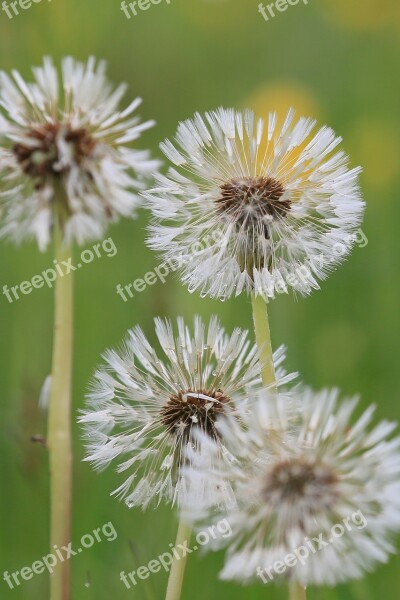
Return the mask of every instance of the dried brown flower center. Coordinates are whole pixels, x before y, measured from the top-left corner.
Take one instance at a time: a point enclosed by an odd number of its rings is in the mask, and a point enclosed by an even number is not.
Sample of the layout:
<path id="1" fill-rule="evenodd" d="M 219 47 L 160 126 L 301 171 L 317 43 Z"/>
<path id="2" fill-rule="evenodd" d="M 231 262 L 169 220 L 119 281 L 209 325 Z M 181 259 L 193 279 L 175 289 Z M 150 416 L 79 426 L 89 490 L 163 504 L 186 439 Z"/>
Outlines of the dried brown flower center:
<path id="1" fill-rule="evenodd" d="M 201 389 L 195 391 L 191 390 L 183 391 L 179 391 L 176 395 L 172 395 L 169 400 L 160 413 L 162 423 L 170 433 L 183 436 L 185 440 L 189 439 L 192 428 L 195 427 L 217 440 L 219 436 L 215 424 L 218 415 L 223 414 L 225 410 L 225 405 L 230 401 L 221 389 L 215 390 L 207 390 Z"/>
<path id="2" fill-rule="evenodd" d="M 264 233 L 266 237 L 270 237 L 267 223 L 286 216 L 291 206 L 290 200 L 284 199 L 284 189 L 281 183 L 272 177 L 259 176 L 239 179 L 233 179 L 220 187 L 221 195 L 216 201 L 218 212 L 232 218 L 238 228 L 253 229 L 257 227 L 262 231 L 264 226 Z"/>
<path id="3" fill-rule="evenodd" d="M 263 491 L 264 498 L 268 501 L 275 503 L 298 503 L 302 501 L 309 502 L 310 509 L 317 507 L 321 509 L 330 507 L 336 499 L 338 495 L 338 478 L 331 468 L 319 462 L 309 462 L 298 460 L 285 461 L 278 464 L 274 468 L 269 474 L 265 485 Z"/>
<path id="4" fill-rule="evenodd" d="M 63 125 L 59 123 L 49 123 L 42 125 L 33 126 L 28 135 L 32 143 L 16 143 L 13 147 L 13 153 L 25 173 L 34 179 L 37 187 L 42 187 L 47 177 L 52 176 L 59 177 L 69 170 L 69 164 L 72 160 L 79 165 L 87 157 L 91 155 L 96 145 L 96 140 L 83 128 L 74 129 L 69 125 Z"/>

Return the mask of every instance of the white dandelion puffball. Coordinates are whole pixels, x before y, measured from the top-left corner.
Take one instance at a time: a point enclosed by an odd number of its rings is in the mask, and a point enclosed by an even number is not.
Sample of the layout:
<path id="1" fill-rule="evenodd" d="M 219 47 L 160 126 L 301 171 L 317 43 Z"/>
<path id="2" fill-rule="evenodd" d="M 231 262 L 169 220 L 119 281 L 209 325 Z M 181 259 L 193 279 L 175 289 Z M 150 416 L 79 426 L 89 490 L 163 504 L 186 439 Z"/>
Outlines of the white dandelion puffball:
<path id="1" fill-rule="evenodd" d="M 149 152 L 128 148 L 126 144 L 137 140 L 143 131 L 154 125 L 152 121 L 141 123 L 139 118 L 132 115 L 141 102 L 138 97 L 126 109 L 119 111 L 118 106 L 127 86 L 123 84 L 114 89 L 106 78 L 104 61 L 97 63 L 93 57 L 83 64 L 69 57 L 63 58 L 61 80 L 51 58 L 46 57 L 41 67 L 33 68 L 33 83 L 26 82 L 16 70 L 10 75 L 0 71 L 0 236 L 10 238 L 17 242 L 33 237 L 43 251 L 49 243 L 56 219 L 60 225 L 64 241 L 81 244 L 88 240 L 101 238 L 108 224 L 122 217 L 133 217 L 140 202 L 139 191 L 146 187 L 145 179 L 158 168 L 159 162 L 151 159 Z"/>
<path id="2" fill-rule="evenodd" d="M 355 424 L 349 422 L 358 400 L 347 400 L 339 404 L 337 391 L 314 392 L 297 387 L 301 409 L 297 414 L 295 427 L 289 404 L 281 405 L 288 418 L 281 420 L 280 437 L 273 436 L 265 420 L 265 399 L 256 404 L 253 413 L 242 416 L 248 422 L 241 436 L 221 423 L 220 431 L 226 446 L 235 458 L 229 462 L 221 460 L 214 448 L 213 469 L 207 473 L 197 456 L 185 473 L 189 481 L 200 481 L 207 476 L 210 487 L 230 487 L 235 498 L 230 510 L 224 513 L 232 530 L 232 537 L 216 540 L 214 547 L 227 547 L 227 555 L 221 578 L 245 583 L 255 580 L 265 583 L 285 579 L 296 581 L 302 585 L 335 585 L 346 580 L 360 577 L 379 563 L 384 563 L 395 549 L 392 540 L 393 533 L 400 530 L 400 437 L 390 437 L 396 425 L 385 421 L 370 428 L 374 407 L 367 409 Z M 208 519 L 216 518 L 215 503 L 210 501 L 208 506 L 197 507 L 197 514 L 208 514 Z M 189 505 L 185 515 L 194 514 Z M 210 447 L 208 453 L 212 452 L 212 442 L 206 441 Z"/>
<path id="3" fill-rule="evenodd" d="M 167 140 L 160 145 L 161 149 L 174 166 L 170 168 L 167 176 L 156 175 L 157 187 L 144 194 L 155 219 L 149 229 L 149 246 L 172 260 L 179 256 L 183 264 L 182 279 L 191 292 L 197 290 L 203 295 L 224 299 L 245 292 L 272 298 L 278 293 L 287 293 L 291 288 L 304 296 L 319 287 L 318 280 L 323 279 L 348 255 L 354 245 L 364 210 L 358 183 L 360 168 L 349 169 L 347 155 L 336 147 L 342 142 L 329 127 L 323 127 L 314 133 L 315 121 L 306 117 L 294 122 L 294 110 L 289 112 L 284 122 L 279 127 L 276 113 L 271 113 L 267 125 L 249 110 L 242 112 L 220 108 L 203 116 L 199 114 L 179 125 L 174 142 Z"/>
<path id="4" fill-rule="evenodd" d="M 104 468 L 114 461 L 118 461 L 117 471 L 125 474 L 125 482 L 113 493 L 124 500 L 129 507 L 140 505 L 144 508 L 151 503 L 157 504 L 163 500 L 179 504 L 187 486 L 181 471 L 189 445 L 192 449 L 196 446 L 196 432 L 200 431 L 215 441 L 219 452 L 223 454 L 223 441 L 218 431 L 217 416 L 221 417 L 221 422 L 236 415 L 237 404 L 245 406 L 256 389 L 261 386 L 259 361 L 257 348 L 249 343 L 247 332 L 236 328 L 231 335 L 226 334 L 214 316 L 208 327 L 196 316 L 192 332 L 179 317 L 175 335 L 171 321 L 155 319 L 155 329 L 162 355 L 154 350 L 139 327 L 132 328 L 121 352 L 108 351 L 104 357 L 107 364 L 96 372 L 88 400 L 88 406 L 80 420 L 84 427 L 84 435 L 87 442 L 87 459 L 98 468 Z M 278 385 L 284 385 L 295 376 L 287 374 L 281 365 L 284 359 L 284 349 L 280 348 L 274 355 Z"/>

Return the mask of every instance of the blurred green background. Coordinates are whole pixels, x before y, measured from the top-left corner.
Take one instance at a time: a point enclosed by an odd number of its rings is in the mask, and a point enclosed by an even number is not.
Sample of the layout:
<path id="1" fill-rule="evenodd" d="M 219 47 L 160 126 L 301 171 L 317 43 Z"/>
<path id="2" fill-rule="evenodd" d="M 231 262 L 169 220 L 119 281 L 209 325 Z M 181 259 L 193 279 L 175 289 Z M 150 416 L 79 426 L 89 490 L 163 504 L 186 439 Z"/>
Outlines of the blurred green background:
<path id="1" fill-rule="evenodd" d="M 288 368 L 300 370 L 305 381 L 316 387 L 339 386 L 345 394 L 361 393 L 363 406 L 376 401 L 379 418 L 400 419 L 399 388 L 399 238 L 400 204 L 398 200 L 400 148 L 398 104 L 400 8 L 397 0 L 310 0 L 307 7 L 302 2 L 266 23 L 258 12 L 258 0 L 171 0 L 170 6 L 164 1 L 128 20 L 120 10 L 119 0 L 44 0 L 11 19 L 0 11 L 0 65 L 4 69 L 18 68 L 24 75 L 48 53 L 58 59 L 67 53 L 84 60 L 90 53 L 108 60 L 111 79 L 130 83 L 128 99 L 143 96 L 142 116 L 157 119 L 158 126 L 143 137 L 140 144 L 158 153 L 158 141 L 173 133 L 179 120 L 219 105 L 255 108 L 262 115 L 270 109 L 284 110 L 290 105 L 331 125 L 342 136 L 353 163 L 364 166 L 362 181 L 368 208 L 363 229 L 369 241 L 367 247 L 355 250 L 350 259 L 309 298 L 280 297 L 270 306 L 274 345 L 288 344 Z M 42 288 L 12 304 L 0 295 L 1 319 L 0 377 L 1 387 L 0 471 L 0 599 L 47 599 L 47 576 L 41 575 L 11 591 L 2 579 L 3 570 L 16 571 L 48 553 L 48 490 L 46 449 L 29 441 L 32 434 L 45 434 L 45 417 L 37 407 L 41 386 L 50 369 L 53 299 L 51 290 Z M 221 303 L 192 296 L 172 276 L 165 285 L 150 287 L 125 304 L 115 292 L 116 285 L 134 281 L 156 265 L 156 258 L 144 245 L 147 214 L 143 213 L 138 221 L 122 222 L 109 231 L 119 251 L 115 257 L 98 259 L 77 273 L 74 400 L 75 415 L 82 406 L 87 383 L 105 348 L 119 344 L 128 328 L 139 322 L 151 337 L 154 315 L 220 314 L 225 327 L 251 327 L 250 307 L 247 298 Z M 128 509 L 108 495 L 122 480 L 112 469 L 97 475 L 82 461 L 83 451 L 78 430 L 75 426 L 74 540 L 111 520 L 118 532 L 117 541 L 98 544 L 72 560 L 74 600 L 162 599 L 167 577 L 160 573 L 128 592 L 119 580 L 120 570 L 131 571 L 166 551 L 175 538 L 175 516 L 167 507 L 145 513 Z M 286 598 L 286 589 L 254 585 L 247 588 L 219 582 L 217 576 L 224 556 L 216 554 L 191 559 L 184 589 L 184 599 Z M 396 557 L 362 581 L 334 589 L 310 589 L 309 599 L 371 600 L 396 597 L 400 582 L 400 556 Z M 52 253 L 39 254 L 34 243 L 18 248 L 2 243 L 0 251 L 1 285 L 15 285 L 52 266 Z"/>

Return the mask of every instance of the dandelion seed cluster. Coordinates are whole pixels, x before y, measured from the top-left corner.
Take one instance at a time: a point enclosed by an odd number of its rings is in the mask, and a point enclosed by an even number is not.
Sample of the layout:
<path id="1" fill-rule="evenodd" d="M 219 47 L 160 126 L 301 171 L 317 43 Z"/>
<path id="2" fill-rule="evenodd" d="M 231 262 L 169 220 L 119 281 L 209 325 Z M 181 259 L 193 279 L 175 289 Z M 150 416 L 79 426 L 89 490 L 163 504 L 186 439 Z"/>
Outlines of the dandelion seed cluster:
<path id="1" fill-rule="evenodd" d="M 280 292 L 292 290 L 304 295 L 319 287 L 318 280 L 324 279 L 350 252 L 355 242 L 354 233 L 359 226 L 364 212 L 364 205 L 358 185 L 359 168 L 349 169 L 347 154 L 337 148 L 342 140 L 328 126 L 315 131 L 315 120 L 308 118 L 294 119 L 294 111 L 290 111 L 280 124 L 276 113 L 271 113 L 266 124 L 250 111 L 239 112 L 220 108 L 203 116 L 199 114 L 179 125 L 174 141 L 167 140 L 161 144 L 161 149 L 174 166 L 170 168 L 167 176 L 157 176 L 157 186 L 145 194 L 154 218 L 149 230 L 149 246 L 170 259 L 178 253 L 187 256 L 182 272 L 182 281 L 193 291 L 198 290 L 202 295 L 224 299 L 243 292 L 260 294 L 268 299 Z M 206 236 L 211 231 L 220 231 L 214 243 L 194 255 L 190 255 L 194 242 Z M 296 278 L 294 274 L 304 265 L 310 271 L 307 278 Z M 334 250 L 337 243 L 344 243 L 345 249 L 340 255 Z"/>
<path id="2" fill-rule="evenodd" d="M 335 525 L 343 522 L 356 511 L 361 512 L 368 526 L 333 540 L 319 551 L 286 570 L 285 577 L 302 585 L 335 585 L 348 579 L 359 578 L 378 563 L 386 562 L 389 554 L 396 551 L 392 541 L 393 533 L 400 530 L 400 438 L 391 436 L 397 424 L 382 422 L 371 428 L 374 407 L 368 408 L 354 424 L 351 419 L 358 400 L 340 400 L 337 390 L 316 393 L 300 385 L 294 392 L 291 403 L 281 400 L 277 406 L 279 418 L 266 417 L 266 407 L 272 398 L 259 397 L 252 410 L 242 416 L 240 429 L 221 423 L 220 432 L 234 460 L 220 461 L 212 440 L 204 437 L 202 455 L 193 454 L 191 466 L 184 470 L 195 491 L 205 479 L 208 483 L 209 494 L 198 499 L 196 492 L 187 496 L 186 516 L 200 523 L 220 518 L 223 513 L 229 520 L 233 533 L 231 539 L 215 541 L 214 549 L 228 545 L 226 561 L 220 577 L 245 582 L 255 580 L 259 569 L 267 569 L 319 535 L 328 540 Z M 227 489 L 235 502 L 229 505 L 226 493 Z"/>
<path id="3" fill-rule="evenodd" d="M 131 330 L 122 352 L 110 351 L 105 354 L 106 365 L 97 371 L 88 400 L 89 406 L 80 420 L 84 427 L 89 459 L 97 468 L 103 468 L 113 461 L 125 458 L 117 467 L 118 471 L 129 473 L 128 477 L 115 494 L 124 499 L 129 506 L 158 503 L 164 500 L 180 504 L 187 489 L 187 481 L 180 471 L 187 459 L 189 447 L 197 447 L 197 433 L 202 432 L 215 442 L 221 454 L 227 458 L 224 441 L 219 432 L 220 421 L 241 419 L 240 414 L 248 410 L 249 400 L 262 385 L 257 348 L 248 341 L 248 332 L 237 329 L 229 336 L 214 316 L 207 327 L 199 317 L 194 320 L 192 332 L 182 319 L 178 319 L 176 335 L 171 320 L 156 319 L 156 332 L 163 358 L 152 348 L 139 326 Z M 296 375 L 287 374 L 283 366 L 284 349 L 280 348 L 274 355 L 279 387 L 287 384 Z"/>
<path id="4" fill-rule="evenodd" d="M 33 69 L 34 82 L 26 82 L 16 70 L 11 76 L 4 72 L 0 72 L 0 96 L 2 111 L 0 118 L 0 175 L 2 179 L 0 209 L 3 214 L 0 224 L 0 236 L 10 238 L 18 242 L 31 238 L 36 239 L 41 250 L 45 249 L 51 240 L 55 224 L 60 226 L 64 240 L 68 243 L 75 241 L 80 244 L 92 239 L 101 238 L 108 224 L 122 217 L 134 217 L 136 208 L 141 204 L 139 192 L 144 189 L 146 180 L 159 166 L 158 161 L 152 160 L 148 151 L 129 148 L 126 144 L 138 140 L 142 132 L 155 124 L 151 121 L 141 123 L 138 117 L 133 114 L 142 101 L 136 98 L 123 112 L 117 108 L 127 88 L 124 84 L 114 89 L 106 78 L 104 62 L 97 63 L 92 57 L 85 65 L 67 57 L 62 62 L 61 77 L 50 58 L 45 58 L 42 66 Z"/>

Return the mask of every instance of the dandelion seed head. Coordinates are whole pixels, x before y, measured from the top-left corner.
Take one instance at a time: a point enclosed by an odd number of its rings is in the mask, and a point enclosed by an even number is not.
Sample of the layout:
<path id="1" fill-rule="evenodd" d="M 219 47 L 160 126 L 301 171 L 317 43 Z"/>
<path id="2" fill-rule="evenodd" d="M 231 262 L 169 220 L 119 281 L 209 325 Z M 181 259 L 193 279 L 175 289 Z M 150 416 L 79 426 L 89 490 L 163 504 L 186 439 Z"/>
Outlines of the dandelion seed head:
<path id="1" fill-rule="evenodd" d="M 149 152 L 130 147 L 153 122 L 142 122 L 134 113 L 142 101 L 138 98 L 121 111 L 119 105 L 126 90 L 125 84 L 115 88 L 108 80 L 105 73 L 105 63 L 91 58 L 84 64 L 69 57 L 63 58 L 60 73 L 50 58 L 46 57 L 41 66 L 33 69 L 33 81 L 26 81 L 16 70 L 9 74 L 0 71 L 0 172 L 1 178 L 0 201 L 0 236 L 19 243 L 28 239 L 36 239 L 41 250 L 46 249 L 57 225 L 60 229 L 63 239 L 68 244 L 74 241 L 80 244 L 102 237 L 109 224 L 123 217 L 134 218 L 141 203 L 140 195 L 149 177 L 159 167 L 159 162 L 152 159 Z"/>
<path id="2" fill-rule="evenodd" d="M 360 168 L 350 169 L 347 154 L 338 148 L 342 140 L 328 126 L 315 130 L 315 120 L 308 118 L 294 119 L 294 111 L 290 110 L 282 123 L 273 111 L 265 122 L 249 110 L 242 112 L 223 108 L 202 115 L 198 114 L 179 125 L 174 140 L 165 140 L 160 147 L 173 165 L 166 176 L 156 177 L 157 186 L 144 194 L 154 217 L 149 230 L 149 245 L 167 260 L 182 255 L 181 278 L 191 292 L 198 291 L 202 297 L 209 296 L 224 299 L 243 293 L 253 293 L 269 298 L 292 289 L 304 295 L 319 287 L 318 281 L 324 279 L 351 251 L 355 243 L 354 234 L 362 220 L 364 205 L 358 182 Z M 207 239 L 213 239 L 198 251 L 192 252 L 197 243 Z M 340 253 L 335 250 L 339 242 L 344 249 Z"/>
<path id="3" fill-rule="evenodd" d="M 211 437 L 217 440 L 218 436 L 218 432 L 216 428 L 216 422 L 217 416 L 224 413 L 224 405 L 231 402 L 229 398 L 225 396 L 222 390 L 203 390 L 192 390 L 180 391 L 171 397 L 160 413 L 161 420 L 171 434 L 183 435 L 189 442 L 191 429 L 196 426 Z"/>
<path id="4" fill-rule="evenodd" d="M 304 511 L 308 511 L 310 517 L 324 510 L 331 510 L 338 498 L 338 479 L 333 469 L 319 461 L 294 457 L 292 459 L 278 462 L 266 476 L 262 496 L 267 503 L 278 507 L 284 503 L 288 505 L 288 509 L 298 509 L 300 505 L 304 506 Z"/>
<path id="5" fill-rule="evenodd" d="M 33 125 L 27 133 L 27 139 L 33 143 L 15 143 L 11 150 L 25 174 L 32 177 L 36 190 L 45 187 L 47 177 L 53 177 L 59 179 L 71 168 L 69 163 L 73 160 L 74 164 L 81 165 L 85 159 L 93 155 L 97 145 L 96 141 L 85 128 L 73 128 L 70 124 L 62 125 L 58 123 L 46 123 L 42 125 Z M 63 153 L 70 160 L 63 159 Z"/>
<path id="6" fill-rule="evenodd" d="M 283 561 L 302 547 L 307 549 L 307 556 L 301 561 L 296 561 L 279 575 L 302 585 L 333 585 L 360 577 L 380 563 L 384 563 L 395 549 L 392 541 L 394 533 L 400 531 L 400 438 L 392 435 L 397 425 L 384 421 L 372 426 L 374 407 L 369 408 L 356 420 L 352 419 L 358 399 L 339 400 L 338 390 L 324 390 L 318 393 L 300 385 L 271 398 L 271 393 L 259 393 L 251 411 L 242 415 L 240 429 L 231 422 L 229 428 L 222 425 L 225 446 L 232 459 L 223 461 L 217 454 L 211 438 L 203 438 L 208 447 L 209 462 L 195 455 L 191 464 L 186 467 L 186 475 L 190 483 L 206 480 L 213 493 L 201 496 L 190 494 L 185 498 L 184 515 L 201 529 L 224 517 L 230 522 L 232 537 L 213 541 L 213 549 L 226 548 L 226 560 L 220 578 L 245 583 L 258 579 L 259 570 L 267 569 L 277 561 Z M 215 502 L 220 489 L 220 499 L 228 486 L 231 491 L 231 504 Z M 312 540 L 316 544 L 313 552 L 310 546 Z M 324 540 L 319 547 L 316 540 Z M 207 467 L 212 461 L 213 469 Z"/>
<path id="7" fill-rule="evenodd" d="M 201 455 L 212 471 L 213 464 L 199 439 L 204 436 L 218 448 L 217 452 L 226 457 L 230 454 L 225 450 L 223 428 L 232 423 L 240 424 L 242 412 L 248 411 L 253 397 L 262 386 L 258 350 L 248 339 L 248 332 L 236 329 L 229 336 L 214 316 L 207 326 L 197 316 L 191 328 L 180 317 L 175 328 L 170 320 L 156 319 L 156 333 L 159 349 L 153 348 L 140 327 L 131 330 L 122 350 L 106 352 L 104 365 L 96 372 L 87 401 L 87 407 L 80 419 L 87 445 L 87 460 L 100 470 L 115 462 L 118 473 L 125 473 L 125 480 L 113 494 L 125 500 L 129 507 L 140 505 L 144 508 L 162 501 L 181 504 L 188 491 L 184 468 L 192 462 L 194 456 Z M 280 348 L 274 355 L 278 387 L 284 386 L 294 378 L 296 374 L 287 374 L 282 364 L 285 356 L 284 349 Z M 197 488 L 198 496 L 207 493 L 207 483 Z"/>

